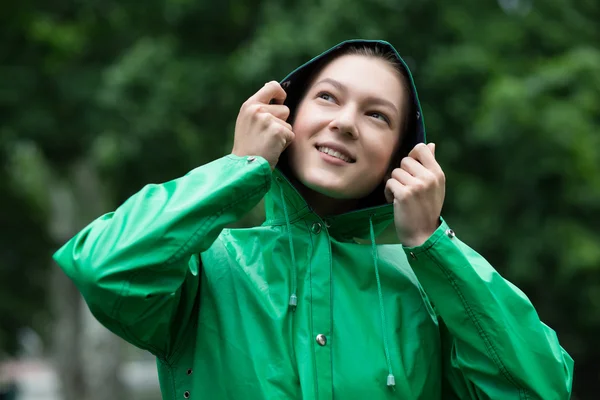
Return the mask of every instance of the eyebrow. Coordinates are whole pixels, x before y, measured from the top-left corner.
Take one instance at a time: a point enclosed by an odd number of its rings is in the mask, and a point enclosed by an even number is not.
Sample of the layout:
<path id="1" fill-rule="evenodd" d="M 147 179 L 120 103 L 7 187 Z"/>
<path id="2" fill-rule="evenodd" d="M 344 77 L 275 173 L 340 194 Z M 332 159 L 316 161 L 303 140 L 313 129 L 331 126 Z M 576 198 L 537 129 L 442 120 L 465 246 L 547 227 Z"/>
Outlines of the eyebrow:
<path id="1" fill-rule="evenodd" d="M 392 102 L 385 99 L 378 97 L 370 96 L 366 98 L 367 102 L 373 103 L 389 107 L 394 110 L 397 115 L 400 115 L 400 112 L 396 106 Z M 336 80 L 329 78 L 324 78 L 315 84 L 314 86 L 325 83 L 329 83 L 337 89 L 343 92 L 347 92 L 348 90 L 346 86 L 340 82 Z"/>

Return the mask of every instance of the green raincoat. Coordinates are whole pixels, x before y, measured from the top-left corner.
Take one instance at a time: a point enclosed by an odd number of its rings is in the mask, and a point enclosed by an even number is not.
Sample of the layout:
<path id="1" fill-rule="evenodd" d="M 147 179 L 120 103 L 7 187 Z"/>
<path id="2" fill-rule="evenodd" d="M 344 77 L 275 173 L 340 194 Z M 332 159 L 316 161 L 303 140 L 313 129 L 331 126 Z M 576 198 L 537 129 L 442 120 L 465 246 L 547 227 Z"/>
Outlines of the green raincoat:
<path id="1" fill-rule="evenodd" d="M 445 221 L 421 247 L 407 248 L 400 244 L 376 245 L 376 237 L 393 223 L 393 205 L 385 204 L 327 218 L 317 216 L 278 168 L 273 173 L 265 158 L 227 155 L 168 183 L 148 185 L 113 212 L 96 219 L 60 249 L 53 257 L 78 287 L 95 317 L 111 331 L 156 356 L 163 399 L 402 399 L 569 399 L 571 390 L 573 361 L 559 344 L 555 332 L 540 321 L 532 304 L 520 290 L 503 278 L 483 257 L 458 239 Z M 296 70 L 282 82 L 291 102 L 300 95 L 294 91 L 320 59 L 346 45 L 347 41 Z M 261 226 L 241 229 L 226 228 L 253 209 L 265 197 L 266 220 Z M 424 141 L 426 135 L 414 86 L 416 128 L 410 141 Z"/>

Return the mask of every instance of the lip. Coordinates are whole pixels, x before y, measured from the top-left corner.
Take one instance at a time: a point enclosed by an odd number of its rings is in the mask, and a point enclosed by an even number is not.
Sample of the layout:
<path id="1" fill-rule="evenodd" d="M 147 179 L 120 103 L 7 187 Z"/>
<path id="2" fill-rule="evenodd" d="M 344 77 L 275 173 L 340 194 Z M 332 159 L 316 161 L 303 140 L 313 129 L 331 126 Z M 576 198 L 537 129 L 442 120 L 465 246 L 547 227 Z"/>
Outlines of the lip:
<path id="1" fill-rule="evenodd" d="M 344 146 L 343 145 L 331 142 L 320 142 L 315 145 L 317 152 L 319 147 L 326 147 L 338 152 L 352 160 L 353 161 L 349 163 L 342 160 L 345 164 L 351 164 L 356 162 L 356 157 Z M 329 156 L 329 157 L 334 158 L 336 157 Z M 328 155 L 324 153 L 323 153 L 321 154 Z"/>
<path id="2" fill-rule="evenodd" d="M 341 159 L 340 159 L 325 153 L 320 152 L 316 150 L 323 161 L 329 164 L 331 164 L 337 166 L 346 166 L 353 165 Z"/>

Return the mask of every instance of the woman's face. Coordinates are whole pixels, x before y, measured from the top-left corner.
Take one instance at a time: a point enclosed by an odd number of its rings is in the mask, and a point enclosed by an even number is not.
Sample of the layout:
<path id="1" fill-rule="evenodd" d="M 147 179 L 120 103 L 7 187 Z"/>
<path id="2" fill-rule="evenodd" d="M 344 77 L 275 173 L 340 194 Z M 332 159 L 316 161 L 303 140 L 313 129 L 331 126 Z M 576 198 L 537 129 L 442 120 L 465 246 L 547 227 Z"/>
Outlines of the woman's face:
<path id="1" fill-rule="evenodd" d="M 393 154 L 399 146 L 401 125 L 405 116 L 401 115 L 406 94 L 398 71 L 385 60 L 357 55 L 346 55 L 338 58 L 326 65 L 313 81 L 298 107 L 293 125 L 295 138 L 288 149 L 290 167 L 298 180 L 308 188 L 332 198 L 341 199 L 357 199 L 367 196 L 383 181 Z"/>

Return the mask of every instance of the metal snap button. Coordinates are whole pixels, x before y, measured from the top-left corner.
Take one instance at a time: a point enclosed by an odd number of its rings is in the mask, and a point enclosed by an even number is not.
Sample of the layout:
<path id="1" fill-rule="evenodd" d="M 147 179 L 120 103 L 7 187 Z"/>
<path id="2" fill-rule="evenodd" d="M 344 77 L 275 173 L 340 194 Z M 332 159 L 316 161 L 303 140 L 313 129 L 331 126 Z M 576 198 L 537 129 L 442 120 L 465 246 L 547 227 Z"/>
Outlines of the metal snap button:
<path id="1" fill-rule="evenodd" d="M 448 229 L 446 232 L 446 234 L 448 237 L 452 239 L 453 238 L 456 236 L 453 230 L 452 229 Z"/>
<path id="2" fill-rule="evenodd" d="M 187 371 L 187 375 L 191 375 L 193 371 L 192 369 L 188 369 Z"/>
<path id="3" fill-rule="evenodd" d="M 417 256 L 413 253 L 415 252 L 410 252 L 410 254 L 411 258 L 416 260 L 417 258 Z"/>
<path id="4" fill-rule="evenodd" d="M 322 227 L 321 223 L 317 222 L 316 222 L 312 224 L 311 229 L 314 234 L 319 234 L 321 232 L 322 228 Z"/>
<path id="5" fill-rule="evenodd" d="M 190 393 L 189 391 L 185 391 L 183 395 L 185 399 L 188 399 L 190 397 Z"/>
<path id="6" fill-rule="evenodd" d="M 322 334 L 318 334 L 316 337 L 316 339 L 317 343 L 321 346 L 325 346 L 327 342 L 327 340 L 326 336 Z"/>
<path id="7" fill-rule="evenodd" d="M 247 160 L 249 163 L 255 161 L 256 159 L 256 157 L 254 156 L 249 156 L 247 159 Z"/>

